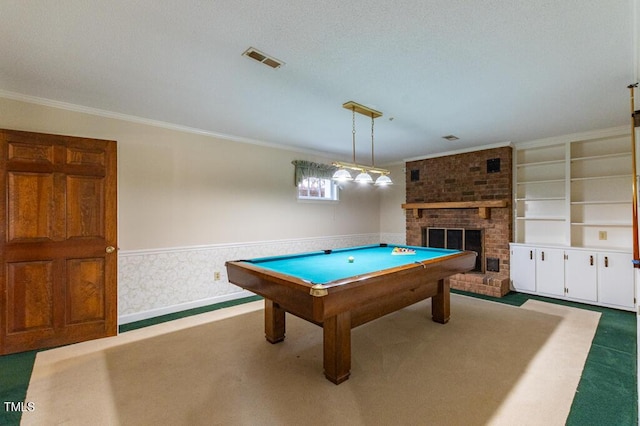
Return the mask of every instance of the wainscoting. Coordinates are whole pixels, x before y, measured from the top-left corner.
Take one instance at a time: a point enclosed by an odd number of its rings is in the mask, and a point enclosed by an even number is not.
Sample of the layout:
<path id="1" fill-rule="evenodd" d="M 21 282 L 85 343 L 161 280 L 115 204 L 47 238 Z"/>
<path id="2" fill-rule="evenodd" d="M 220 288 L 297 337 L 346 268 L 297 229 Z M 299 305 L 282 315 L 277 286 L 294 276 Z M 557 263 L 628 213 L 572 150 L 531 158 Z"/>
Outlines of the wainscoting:
<path id="1" fill-rule="evenodd" d="M 405 234 L 373 233 L 371 234 L 341 235 L 337 236 L 213 245 L 146 250 L 120 251 L 118 258 L 118 297 L 119 323 L 123 324 L 253 295 L 228 282 L 225 267 L 225 261 L 251 258 L 380 243 L 405 244 Z M 216 272 L 220 274 L 219 280 L 215 279 Z"/>

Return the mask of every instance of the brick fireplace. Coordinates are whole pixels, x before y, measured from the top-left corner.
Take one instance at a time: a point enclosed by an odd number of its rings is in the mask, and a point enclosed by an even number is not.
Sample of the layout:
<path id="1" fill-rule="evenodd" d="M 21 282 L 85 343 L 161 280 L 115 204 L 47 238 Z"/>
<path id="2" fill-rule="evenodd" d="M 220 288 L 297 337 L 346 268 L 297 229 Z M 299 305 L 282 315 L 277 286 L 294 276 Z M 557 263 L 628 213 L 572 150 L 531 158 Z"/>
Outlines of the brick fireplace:
<path id="1" fill-rule="evenodd" d="M 479 252 L 479 263 L 474 271 L 453 276 L 449 279 L 451 288 L 482 294 L 500 297 L 509 292 L 509 244 L 512 233 L 511 199 L 512 195 L 512 148 L 508 146 L 466 153 L 406 162 L 406 239 L 408 245 L 460 248 L 451 244 L 463 244 L 467 234 L 475 236 L 473 250 Z M 480 249 L 476 246 L 479 237 Z"/>

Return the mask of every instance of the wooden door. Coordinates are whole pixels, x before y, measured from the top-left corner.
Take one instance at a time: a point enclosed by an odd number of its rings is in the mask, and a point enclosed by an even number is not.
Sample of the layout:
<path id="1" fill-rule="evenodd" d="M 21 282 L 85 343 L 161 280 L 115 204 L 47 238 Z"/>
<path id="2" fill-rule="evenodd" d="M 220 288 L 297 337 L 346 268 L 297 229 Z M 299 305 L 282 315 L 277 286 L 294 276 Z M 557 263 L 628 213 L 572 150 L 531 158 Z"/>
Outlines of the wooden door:
<path id="1" fill-rule="evenodd" d="M 6 130 L 0 130 L 0 262 L 2 269 L 0 273 L 0 354 L 50 347 L 113 335 L 117 333 L 117 238 L 116 142 Z"/>

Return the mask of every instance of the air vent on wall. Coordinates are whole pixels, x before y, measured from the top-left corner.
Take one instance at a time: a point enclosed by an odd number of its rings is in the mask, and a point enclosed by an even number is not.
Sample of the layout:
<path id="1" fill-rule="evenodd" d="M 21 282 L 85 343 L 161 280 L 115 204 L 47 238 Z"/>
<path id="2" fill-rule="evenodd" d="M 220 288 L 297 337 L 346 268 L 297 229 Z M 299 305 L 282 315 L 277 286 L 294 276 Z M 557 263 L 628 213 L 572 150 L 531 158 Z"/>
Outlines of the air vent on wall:
<path id="1" fill-rule="evenodd" d="M 285 64 L 283 62 L 256 49 L 250 46 L 242 55 L 262 63 L 272 68 L 276 69 Z"/>

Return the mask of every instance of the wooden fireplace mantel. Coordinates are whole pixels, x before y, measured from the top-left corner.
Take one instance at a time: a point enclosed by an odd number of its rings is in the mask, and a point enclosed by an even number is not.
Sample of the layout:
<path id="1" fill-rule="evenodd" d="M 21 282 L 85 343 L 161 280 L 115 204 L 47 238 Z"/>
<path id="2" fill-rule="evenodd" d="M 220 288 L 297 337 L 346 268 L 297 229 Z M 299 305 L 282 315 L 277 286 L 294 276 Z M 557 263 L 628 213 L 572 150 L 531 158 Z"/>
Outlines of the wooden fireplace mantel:
<path id="1" fill-rule="evenodd" d="M 490 208 L 504 208 L 508 206 L 508 200 L 487 200 L 485 201 L 446 202 L 422 203 L 410 203 L 402 204 L 402 208 L 406 210 L 412 210 L 415 218 L 421 218 L 421 211 L 425 209 L 461 209 L 478 208 L 478 213 L 481 218 L 486 219 L 490 219 Z"/>

